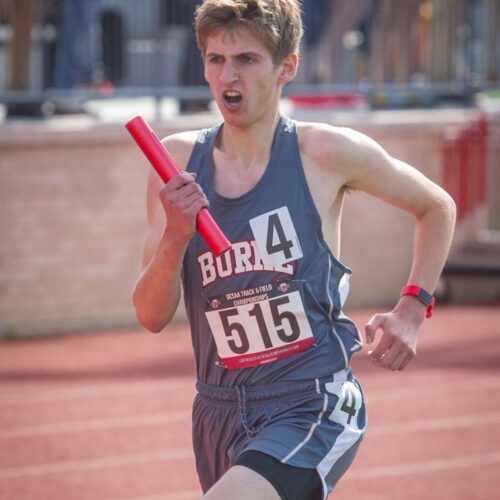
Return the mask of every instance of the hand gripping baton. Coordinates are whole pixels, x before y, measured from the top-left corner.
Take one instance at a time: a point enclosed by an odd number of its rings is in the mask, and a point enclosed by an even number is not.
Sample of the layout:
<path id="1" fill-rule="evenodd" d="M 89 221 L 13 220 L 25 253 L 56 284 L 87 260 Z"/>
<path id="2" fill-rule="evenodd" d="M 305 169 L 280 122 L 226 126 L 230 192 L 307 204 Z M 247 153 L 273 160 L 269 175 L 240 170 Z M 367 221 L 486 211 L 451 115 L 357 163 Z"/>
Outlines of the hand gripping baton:
<path id="1" fill-rule="evenodd" d="M 148 124 L 141 116 L 137 116 L 130 121 L 125 125 L 131 135 L 161 178 L 166 183 L 181 172 L 156 135 L 152 129 Z M 207 209 L 203 208 L 199 211 L 196 219 L 197 229 L 207 244 L 214 253 L 218 255 L 230 248 L 231 244 L 210 214 Z"/>

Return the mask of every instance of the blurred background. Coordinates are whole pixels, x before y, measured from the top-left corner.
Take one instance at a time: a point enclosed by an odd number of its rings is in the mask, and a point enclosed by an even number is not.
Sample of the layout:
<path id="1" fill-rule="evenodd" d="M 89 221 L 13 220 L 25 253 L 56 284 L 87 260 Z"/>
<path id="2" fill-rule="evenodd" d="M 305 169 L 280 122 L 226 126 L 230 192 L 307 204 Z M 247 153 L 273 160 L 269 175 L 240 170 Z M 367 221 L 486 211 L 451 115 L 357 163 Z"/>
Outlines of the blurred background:
<path id="1" fill-rule="evenodd" d="M 209 94 L 204 84 L 202 64 L 195 42 L 192 27 L 194 10 L 199 0 L 33 0 L 1 0 L 0 5 L 0 88 L 8 115 L 18 115 L 36 111 L 35 103 L 40 104 L 39 112 L 48 114 L 63 110 L 56 107 L 60 98 L 96 94 L 130 96 L 176 97 L 181 99 L 181 109 L 194 107 L 191 101 L 208 98 Z M 499 33 L 500 7 L 497 0 L 351 0 L 303 0 L 305 30 L 300 75 L 287 91 L 309 90 L 313 92 L 345 89 L 361 93 L 371 106 L 443 105 L 451 103 L 470 104 L 472 95 L 499 82 Z"/>
<path id="2" fill-rule="evenodd" d="M 213 126 L 221 120 L 203 78 L 202 62 L 195 43 L 192 23 L 196 0 L 0 0 L 0 499 L 192 500 L 201 498 L 190 438 L 195 369 L 183 304 L 165 335 L 146 335 L 137 324 L 130 293 L 139 274 L 146 223 L 146 184 L 149 165 L 123 125 L 140 113 L 161 137 L 175 132 Z M 351 127 L 371 136 L 391 154 L 415 167 L 450 192 L 457 204 L 458 218 L 452 249 L 437 290 L 438 304 L 433 318 L 422 324 L 418 355 L 407 371 L 395 374 L 374 366 L 363 351 L 353 359 L 353 368 L 365 388 L 371 424 L 357 460 L 336 491 L 335 498 L 364 500 L 497 499 L 500 488 L 498 435 L 500 423 L 500 87 L 500 0 L 302 0 L 305 29 L 298 78 L 284 89 L 282 111 L 293 118 Z M 346 310 L 361 330 L 372 314 L 392 308 L 407 278 L 412 259 L 413 218 L 360 192 L 348 195 L 343 211 L 341 261 L 354 270 Z"/>
<path id="3" fill-rule="evenodd" d="M 160 137 L 182 130 L 211 126 L 220 120 L 204 81 L 202 62 L 195 43 L 192 23 L 196 0 L 0 0 L 0 336 L 7 338 L 137 326 L 129 294 L 139 273 L 145 222 L 145 187 L 148 164 L 122 126 L 138 113 L 149 119 Z M 446 188 L 458 203 L 458 224 L 452 251 L 437 293 L 441 302 L 497 302 L 500 297 L 500 10 L 500 0 L 302 0 L 305 32 L 298 78 L 284 90 L 283 111 L 297 119 L 321 121 L 356 128 L 377 140 L 393 155 L 409 163 Z M 356 192 L 345 206 L 341 260 L 355 271 L 348 308 L 389 307 L 394 303 L 410 269 L 412 242 L 412 218 Z"/>

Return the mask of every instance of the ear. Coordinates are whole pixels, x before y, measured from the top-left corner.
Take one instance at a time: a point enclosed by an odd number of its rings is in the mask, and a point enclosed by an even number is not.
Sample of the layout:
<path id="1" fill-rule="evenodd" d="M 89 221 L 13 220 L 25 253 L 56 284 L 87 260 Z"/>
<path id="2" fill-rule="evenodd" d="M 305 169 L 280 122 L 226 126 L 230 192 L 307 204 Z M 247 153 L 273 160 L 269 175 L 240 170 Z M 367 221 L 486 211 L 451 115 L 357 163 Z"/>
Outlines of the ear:
<path id="1" fill-rule="evenodd" d="M 294 79 L 296 75 L 298 67 L 298 60 L 299 62 L 298 54 L 293 53 L 289 55 L 282 61 L 278 81 L 281 85 L 285 85 Z"/>

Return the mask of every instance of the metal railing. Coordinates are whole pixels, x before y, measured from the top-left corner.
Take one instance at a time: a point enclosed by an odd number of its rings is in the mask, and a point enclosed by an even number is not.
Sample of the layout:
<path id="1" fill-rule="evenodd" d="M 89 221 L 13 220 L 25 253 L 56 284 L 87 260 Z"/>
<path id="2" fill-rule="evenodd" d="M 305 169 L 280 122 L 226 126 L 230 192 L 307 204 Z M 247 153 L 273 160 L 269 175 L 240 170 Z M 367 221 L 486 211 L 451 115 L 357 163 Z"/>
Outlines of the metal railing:
<path id="1" fill-rule="evenodd" d="M 160 99 L 167 96 L 183 101 L 210 99 L 209 91 L 203 80 L 202 61 L 195 44 L 192 23 L 196 0 L 0 0 L 0 101 L 14 108 L 22 103 L 41 108 L 40 113 L 51 112 L 50 103 L 60 100 L 150 96 Z M 301 64 L 297 78 L 286 90 L 287 94 L 355 93 L 363 95 L 372 106 L 434 105 L 445 100 L 467 103 L 475 92 L 498 85 L 500 70 L 500 3 L 496 0 L 361 0 L 340 1 L 327 0 L 303 0 L 305 33 L 302 49 Z M 86 56 L 88 78 L 76 76 L 70 84 L 61 85 L 61 67 L 67 72 L 69 47 Z M 75 41 L 75 22 L 80 26 L 80 39 Z M 23 12 L 15 12 L 23 5 Z"/>

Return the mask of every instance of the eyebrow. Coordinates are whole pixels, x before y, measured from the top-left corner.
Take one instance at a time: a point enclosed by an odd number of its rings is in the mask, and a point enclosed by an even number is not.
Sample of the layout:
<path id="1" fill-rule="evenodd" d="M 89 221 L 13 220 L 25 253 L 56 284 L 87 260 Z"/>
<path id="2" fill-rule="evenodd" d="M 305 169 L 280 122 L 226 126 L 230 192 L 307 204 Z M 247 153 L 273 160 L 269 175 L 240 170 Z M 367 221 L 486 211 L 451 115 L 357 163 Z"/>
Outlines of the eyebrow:
<path id="1" fill-rule="evenodd" d="M 258 58 L 262 58 L 262 55 L 256 52 L 249 51 L 240 53 L 238 53 L 230 56 L 235 58 L 243 56 Z M 215 52 L 210 52 L 205 55 L 206 57 L 221 56 L 223 55 Z"/>

